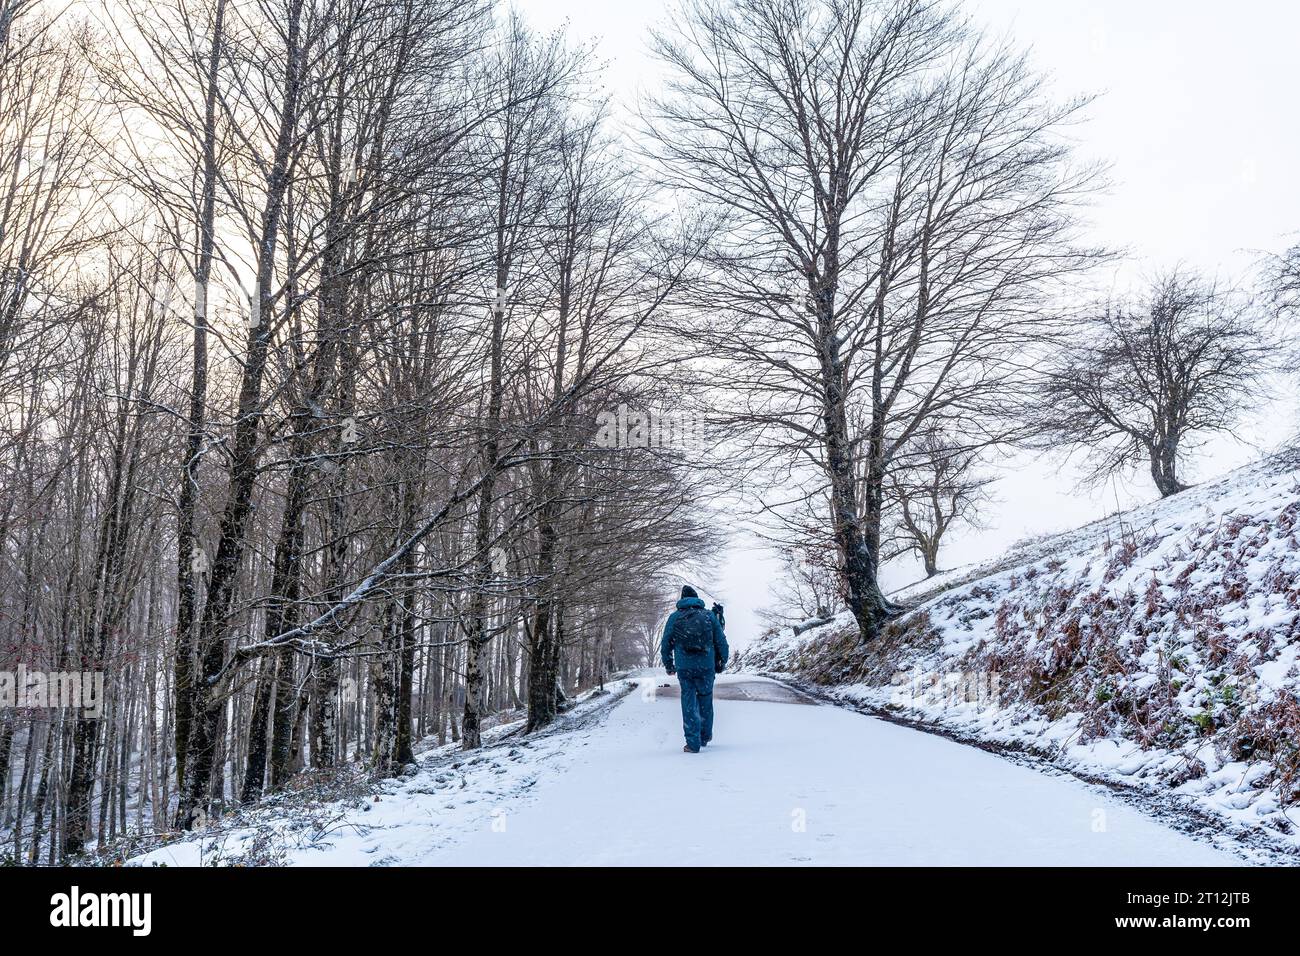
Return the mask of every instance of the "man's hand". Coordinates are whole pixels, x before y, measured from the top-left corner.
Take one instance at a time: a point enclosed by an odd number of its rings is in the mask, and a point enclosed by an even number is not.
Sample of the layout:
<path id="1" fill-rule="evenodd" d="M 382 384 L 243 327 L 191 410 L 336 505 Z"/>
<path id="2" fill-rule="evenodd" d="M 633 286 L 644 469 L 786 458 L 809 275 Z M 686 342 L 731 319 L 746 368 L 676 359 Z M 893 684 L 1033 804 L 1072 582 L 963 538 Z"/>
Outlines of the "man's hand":
<path id="1" fill-rule="evenodd" d="M 676 668 L 666 668 L 666 671 L 669 676 L 672 676 L 676 674 Z"/>

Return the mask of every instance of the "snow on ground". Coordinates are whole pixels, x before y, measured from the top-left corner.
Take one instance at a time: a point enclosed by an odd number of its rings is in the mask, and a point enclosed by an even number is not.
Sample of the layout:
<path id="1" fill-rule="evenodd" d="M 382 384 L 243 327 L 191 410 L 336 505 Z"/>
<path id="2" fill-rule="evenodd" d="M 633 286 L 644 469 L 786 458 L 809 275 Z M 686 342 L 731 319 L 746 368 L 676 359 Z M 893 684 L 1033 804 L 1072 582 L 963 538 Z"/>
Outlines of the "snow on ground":
<path id="1" fill-rule="evenodd" d="M 917 604 L 873 650 L 860 647 L 848 616 L 796 637 L 788 628 L 744 650 L 740 665 L 750 670 L 791 674 L 829 687 L 830 696 L 898 715 L 975 740 L 1031 750 L 1063 768 L 1162 796 L 1175 806 L 1212 815 L 1240 840 L 1284 849 L 1300 847 L 1300 560 L 1300 473 L 1295 460 L 1278 459 L 1240 470 L 1224 479 L 1060 536 L 1039 541 L 994 562 L 915 585 L 896 597 Z"/>
<path id="2" fill-rule="evenodd" d="M 1237 857 L 1160 824 L 1098 786 L 1020 766 L 989 753 L 834 706 L 785 702 L 796 697 L 751 675 L 720 677 L 714 742 L 699 755 L 682 754 L 679 701 L 656 690 L 676 682 L 660 673 L 636 678 L 629 693 L 587 701 L 552 733 L 528 739 L 503 727 L 491 745 L 472 757 L 441 750 L 424 755 L 413 777 L 383 782 L 378 795 L 315 808 L 314 825 L 303 827 L 275 814 L 218 836 L 169 844 L 132 861 L 139 864 L 192 865 L 219 857 L 236 862 L 254 846 L 280 863 L 314 865 L 702 865 L 845 864 L 1232 865 Z"/>
<path id="3" fill-rule="evenodd" d="M 523 720 L 494 726 L 484 732 L 484 748 L 468 754 L 456 743 L 417 751 L 415 768 L 403 776 L 370 783 L 355 767 L 342 771 L 338 779 L 305 786 L 300 792 L 270 795 L 254 807 L 241 809 L 198 836 L 172 840 L 136 856 L 128 849 L 129 864 L 151 866 L 252 865 L 382 866 L 420 863 L 446 843 L 481 826 L 491 826 L 503 806 L 526 802 L 541 778 L 564 772 L 576 749 L 586 745 L 588 731 L 636 684 L 630 682 L 584 696 L 573 710 L 561 716 L 554 730 L 525 737 Z"/>

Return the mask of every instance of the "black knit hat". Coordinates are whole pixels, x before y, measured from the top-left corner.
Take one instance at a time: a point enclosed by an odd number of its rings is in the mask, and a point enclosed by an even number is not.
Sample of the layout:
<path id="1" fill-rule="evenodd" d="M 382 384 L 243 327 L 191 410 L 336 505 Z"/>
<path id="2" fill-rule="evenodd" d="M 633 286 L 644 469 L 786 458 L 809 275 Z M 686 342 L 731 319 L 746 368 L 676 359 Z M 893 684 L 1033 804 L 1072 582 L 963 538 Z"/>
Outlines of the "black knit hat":
<path id="1" fill-rule="evenodd" d="M 681 599 L 692 598 L 698 598 L 698 595 L 694 588 L 688 585 L 684 585 L 682 588 L 680 597 Z"/>

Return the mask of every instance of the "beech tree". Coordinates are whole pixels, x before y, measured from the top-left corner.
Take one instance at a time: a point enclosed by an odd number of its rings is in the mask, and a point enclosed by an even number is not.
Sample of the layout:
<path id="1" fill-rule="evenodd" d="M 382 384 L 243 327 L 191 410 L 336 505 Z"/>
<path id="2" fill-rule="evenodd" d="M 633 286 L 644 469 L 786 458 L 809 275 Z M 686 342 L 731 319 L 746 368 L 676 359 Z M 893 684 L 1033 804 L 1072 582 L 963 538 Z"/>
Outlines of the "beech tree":
<path id="1" fill-rule="evenodd" d="M 825 497 L 847 603 L 867 641 L 892 611 L 878 584 L 887 480 L 900 450 L 924 429 L 951 419 L 979 423 L 979 442 L 1001 442 L 1009 430 L 996 424 L 1009 394 L 1025 385 L 1020 360 L 1045 333 L 1042 307 L 1060 281 L 1090 264 L 1093 255 L 1075 242 L 1076 209 L 1097 183 L 1097 170 L 1072 164 L 1070 144 L 1060 135 L 1084 103 L 1053 104 L 1023 54 L 980 35 L 952 7 L 913 0 L 745 0 L 729 4 L 694 0 L 655 46 L 669 74 L 667 91 L 644 109 L 657 181 L 709 211 L 716 234 L 696 290 L 697 322 L 685 321 L 682 333 L 709 356 L 707 403 L 758 458 L 767 458 L 785 488 L 802 479 L 804 504 Z"/>
<path id="2" fill-rule="evenodd" d="M 1300 306 L 1300 245 L 1295 245 L 1269 262 L 1267 286 L 1275 305 L 1281 313 L 1292 315 Z"/>
<path id="3" fill-rule="evenodd" d="M 771 627 L 794 626 L 796 634 L 801 632 L 801 625 L 809 621 L 826 622 L 843 607 L 841 579 L 835 563 L 833 542 L 825 541 L 820 547 L 809 543 L 790 544 L 780 549 L 782 574 L 772 590 L 774 605 L 762 614 Z"/>
<path id="4" fill-rule="evenodd" d="M 1082 450 L 1090 467 L 1089 477 L 1096 482 L 1135 466 L 1146 466 L 1159 493 L 1166 498 L 1186 488 L 1179 469 L 1188 452 L 1206 435 L 1231 431 L 1243 406 L 1257 394 L 1275 353 L 1249 297 L 1188 272 L 1177 271 L 1156 277 L 1140 296 L 1103 303 L 1073 322 L 1073 331 L 1048 367 L 1042 384 L 1041 445 Z"/>
<path id="5" fill-rule="evenodd" d="M 979 472 L 979 450 L 965 448 L 950 435 L 937 431 L 925 431 L 898 455 L 898 466 L 890 476 L 886 496 L 886 510 L 891 522 L 892 538 L 889 543 L 896 555 L 912 553 L 920 560 L 927 578 L 937 574 L 939 553 L 944 539 L 954 526 L 963 523 L 979 528 L 979 510 L 986 501 L 991 478 Z"/>

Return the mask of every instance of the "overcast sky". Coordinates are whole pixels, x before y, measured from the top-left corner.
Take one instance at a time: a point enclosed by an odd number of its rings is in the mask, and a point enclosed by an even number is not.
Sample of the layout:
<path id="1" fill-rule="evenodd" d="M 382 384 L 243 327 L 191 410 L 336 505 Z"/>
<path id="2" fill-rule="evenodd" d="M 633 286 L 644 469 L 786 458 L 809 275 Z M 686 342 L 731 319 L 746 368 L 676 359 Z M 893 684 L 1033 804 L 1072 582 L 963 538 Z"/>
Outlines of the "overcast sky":
<path id="1" fill-rule="evenodd" d="M 1275 0 L 1241 0 L 1230 4 L 1193 0 L 1072 0 L 1068 3 L 1037 0 L 968 0 L 964 7 L 995 34 L 1007 33 L 1032 51 L 1038 67 L 1052 76 L 1058 95 L 1099 94 L 1077 134 L 1082 155 L 1111 163 L 1113 187 L 1097 201 L 1091 219 L 1096 241 L 1129 252 L 1128 258 L 1103 278 L 1121 287 L 1142 274 L 1183 262 L 1230 281 L 1244 280 L 1261 251 L 1276 252 L 1300 239 L 1300 109 L 1297 105 L 1296 63 L 1300 55 L 1300 4 Z M 1067 463 L 1022 459 L 1004 470 L 985 530 L 952 541 L 940 563 L 951 566 L 990 557 L 1026 535 L 1069 528 L 1155 495 L 1140 475 L 1132 482 L 1083 491 L 1076 488 L 1078 473 Z M 664 0 L 517 0 L 516 6 L 539 28 L 567 26 L 574 39 L 595 42 L 611 93 L 627 103 L 656 78 L 656 69 L 647 52 L 649 27 L 662 22 L 671 5 Z M 1190 465 L 1192 478 L 1207 478 L 1245 462 L 1298 430 L 1296 394 L 1284 391 L 1258 403 L 1234 440 L 1217 441 Z M 768 603 L 771 562 L 738 544 L 715 581 L 702 583 L 728 603 L 728 632 L 743 646 L 755 630 L 754 609 Z M 886 582 L 903 583 L 916 575 L 911 566 L 892 569 Z"/>

